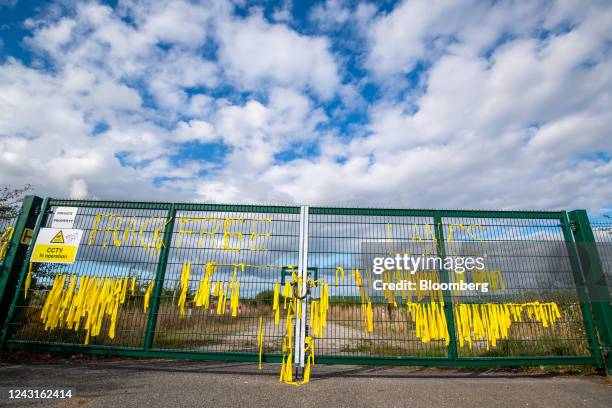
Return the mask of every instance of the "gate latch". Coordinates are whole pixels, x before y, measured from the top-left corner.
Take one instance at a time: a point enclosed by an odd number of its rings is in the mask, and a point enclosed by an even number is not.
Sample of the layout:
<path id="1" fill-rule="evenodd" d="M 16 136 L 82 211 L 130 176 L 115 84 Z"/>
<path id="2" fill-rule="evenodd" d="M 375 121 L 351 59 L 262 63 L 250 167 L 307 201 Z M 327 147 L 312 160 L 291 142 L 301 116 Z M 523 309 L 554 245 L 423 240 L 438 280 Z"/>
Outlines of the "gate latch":
<path id="1" fill-rule="evenodd" d="M 317 286 L 317 281 L 307 280 L 306 285 L 306 293 L 300 296 L 299 294 L 299 290 L 298 286 L 302 286 L 299 282 L 293 281 L 295 282 L 291 282 L 291 285 L 293 290 L 293 294 L 296 299 L 301 300 L 305 299 L 308 296 L 310 296 L 312 288 Z"/>

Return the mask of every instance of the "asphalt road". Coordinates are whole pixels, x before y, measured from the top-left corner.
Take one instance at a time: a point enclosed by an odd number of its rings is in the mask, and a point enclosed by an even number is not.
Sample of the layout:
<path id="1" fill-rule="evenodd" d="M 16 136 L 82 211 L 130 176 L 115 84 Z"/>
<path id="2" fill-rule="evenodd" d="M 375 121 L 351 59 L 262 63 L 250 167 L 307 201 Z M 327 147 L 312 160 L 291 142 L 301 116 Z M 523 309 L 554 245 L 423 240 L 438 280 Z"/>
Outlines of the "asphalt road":
<path id="1" fill-rule="evenodd" d="M 529 374 L 497 370 L 437 369 L 315 365 L 310 384 L 298 387 L 278 383 L 279 364 L 267 364 L 261 372 L 253 363 L 231 363 L 157 360 L 62 360 L 52 362 L 4 363 L 0 368 L 1 406 L 136 407 L 274 407 L 436 407 L 555 407 L 612 407 L 612 388 L 605 378 L 594 376 L 552 376 L 540 374 Z M 75 390 L 72 400 L 40 401 L 9 401 L 6 387 L 69 387 Z"/>

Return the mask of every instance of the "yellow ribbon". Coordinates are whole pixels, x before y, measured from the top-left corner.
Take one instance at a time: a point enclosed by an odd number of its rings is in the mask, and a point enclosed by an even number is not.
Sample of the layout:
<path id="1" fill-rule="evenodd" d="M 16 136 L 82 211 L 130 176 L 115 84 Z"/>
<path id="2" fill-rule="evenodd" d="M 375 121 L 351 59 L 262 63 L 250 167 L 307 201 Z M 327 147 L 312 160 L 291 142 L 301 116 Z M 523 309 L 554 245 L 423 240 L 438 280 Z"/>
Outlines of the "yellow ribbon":
<path id="1" fill-rule="evenodd" d="M 263 316 L 260 316 L 257 337 L 259 352 L 259 369 L 262 369 L 262 357 L 263 351 L 264 333 L 263 320 Z"/>

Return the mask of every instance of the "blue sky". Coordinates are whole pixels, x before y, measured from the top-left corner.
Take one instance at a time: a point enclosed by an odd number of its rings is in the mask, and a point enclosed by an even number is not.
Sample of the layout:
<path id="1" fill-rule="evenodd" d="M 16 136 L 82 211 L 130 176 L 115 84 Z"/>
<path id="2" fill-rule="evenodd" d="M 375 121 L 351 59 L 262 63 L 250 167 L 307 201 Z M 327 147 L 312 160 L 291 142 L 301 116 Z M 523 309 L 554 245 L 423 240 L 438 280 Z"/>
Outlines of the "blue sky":
<path id="1" fill-rule="evenodd" d="M 16 186 L 31 182 L 38 194 L 59 197 L 175 201 L 324 204 L 366 206 L 522 209 L 589 209 L 593 216 L 610 212 L 612 208 L 612 11 L 609 1 L 492 1 L 272 2 L 188 1 L 44 2 L 0 0 L 0 182 Z"/>

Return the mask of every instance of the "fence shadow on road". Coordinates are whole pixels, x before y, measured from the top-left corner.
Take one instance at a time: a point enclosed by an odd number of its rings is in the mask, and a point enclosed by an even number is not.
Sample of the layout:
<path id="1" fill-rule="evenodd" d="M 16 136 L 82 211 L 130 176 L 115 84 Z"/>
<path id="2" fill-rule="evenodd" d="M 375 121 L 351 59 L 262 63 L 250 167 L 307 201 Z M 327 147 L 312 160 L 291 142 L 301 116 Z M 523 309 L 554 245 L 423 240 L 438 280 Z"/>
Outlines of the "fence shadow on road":
<path id="1" fill-rule="evenodd" d="M 536 371 L 532 368 L 528 371 L 515 368 L 446 368 L 373 366 L 369 365 L 353 366 L 325 365 L 321 364 L 314 367 L 311 378 L 313 381 L 331 378 L 375 378 L 438 379 L 518 378 L 543 379 L 553 377 L 558 374 L 548 372 Z M 260 371 L 256 363 L 246 362 L 201 361 L 183 360 L 155 360 L 85 361 L 61 360 L 56 362 L 45 362 L 53 365 L 76 366 L 85 368 L 89 370 L 98 370 L 122 372 L 136 374 L 159 372 L 196 374 L 209 374 L 278 377 L 280 364 L 266 363 Z"/>

